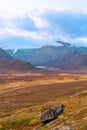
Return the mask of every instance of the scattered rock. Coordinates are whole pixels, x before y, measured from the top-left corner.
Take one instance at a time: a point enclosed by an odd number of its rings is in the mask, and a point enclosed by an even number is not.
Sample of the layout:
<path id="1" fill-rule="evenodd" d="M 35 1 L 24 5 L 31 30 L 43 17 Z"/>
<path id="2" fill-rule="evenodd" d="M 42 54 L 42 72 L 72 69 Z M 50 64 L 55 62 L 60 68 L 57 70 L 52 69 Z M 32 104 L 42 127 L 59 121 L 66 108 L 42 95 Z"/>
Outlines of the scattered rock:
<path id="1" fill-rule="evenodd" d="M 57 105 L 50 107 L 46 110 L 45 110 L 41 113 L 40 118 L 39 118 L 41 123 L 44 125 L 50 122 L 51 121 L 56 119 L 58 115 L 62 114 L 64 110 L 64 105 L 62 104 L 58 104 L 60 105 Z"/>

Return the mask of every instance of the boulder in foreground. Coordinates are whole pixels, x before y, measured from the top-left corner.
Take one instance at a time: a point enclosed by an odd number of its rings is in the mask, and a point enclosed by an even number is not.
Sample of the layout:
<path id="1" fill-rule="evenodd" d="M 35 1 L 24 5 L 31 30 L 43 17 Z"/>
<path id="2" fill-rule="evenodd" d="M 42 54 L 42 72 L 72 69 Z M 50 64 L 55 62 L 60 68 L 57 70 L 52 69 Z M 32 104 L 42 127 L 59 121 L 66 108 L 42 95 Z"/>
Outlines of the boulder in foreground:
<path id="1" fill-rule="evenodd" d="M 60 105 L 56 105 L 48 108 L 48 109 L 43 111 L 40 116 L 40 122 L 44 125 L 50 122 L 51 121 L 56 119 L 58 115 L 62 114 L 64 110 L 64 105 L 62 104 L 58 104 Z"/>

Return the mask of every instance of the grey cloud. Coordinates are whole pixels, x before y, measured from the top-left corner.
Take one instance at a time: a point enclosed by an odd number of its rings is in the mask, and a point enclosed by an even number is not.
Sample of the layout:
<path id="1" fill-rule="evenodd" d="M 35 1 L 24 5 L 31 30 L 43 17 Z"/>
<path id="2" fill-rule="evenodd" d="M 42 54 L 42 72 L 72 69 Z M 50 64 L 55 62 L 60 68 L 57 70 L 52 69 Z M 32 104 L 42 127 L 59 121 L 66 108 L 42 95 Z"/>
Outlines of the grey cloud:
<path id="1" fill-rule="evenodd" d="M 26 17 L 18 17 L 13 20 L 15 21 L 13 21 L 16 27 L 22 29 L 29 31 L 36 31 L 37 29 L 36 25 L 35 24 L 34 20 L 33 20 L 28 16 L 24 16 Z"/>
<path id="2" fill-rule="evenodd" d="M 55 30 L 60 30 L 60 31 L 65 33 L 63 34 L 70 35 L 72 37 L 86 37 L 87 35 L 87 14 L 83 14 L 71 12 L 58 12 L 53 10 L 49 10 L 51 11 L 48 11 L 44 13 L 43 12 L 42 18 L 46 20 L 48 23 L 49 21 L 50 26 L 49 31 L 51 30 L 51 32 L 55 32 Z"/>

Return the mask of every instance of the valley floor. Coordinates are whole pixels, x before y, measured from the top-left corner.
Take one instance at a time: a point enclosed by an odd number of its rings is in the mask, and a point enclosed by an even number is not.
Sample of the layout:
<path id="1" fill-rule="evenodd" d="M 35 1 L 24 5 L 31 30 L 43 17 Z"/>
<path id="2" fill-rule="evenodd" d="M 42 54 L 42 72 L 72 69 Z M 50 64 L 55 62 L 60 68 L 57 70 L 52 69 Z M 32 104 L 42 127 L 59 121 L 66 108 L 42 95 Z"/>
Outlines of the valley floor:
<path id="1" fill-rule="evenodd" d="M 64 130 L 68 129 L 73 130 L 87 130 L 87 75 L 85 74 L 66 74 L 62 73 L 64 74 L 53 74 L 49 75 L 41 74 L 33 74 L 17 76 L 18 75 L 12 76 L 0 76 L 0 130 L 33 130 L 37 128 L 37 127 L 41 125 L 38 118 L 42 110 L 50 106 L 58 104 L 62 104 L 61 103 L 65 105 L 65 109 L 63 114 L 61 115 L 54 121 L 39 129 L 44 130 Z"/>

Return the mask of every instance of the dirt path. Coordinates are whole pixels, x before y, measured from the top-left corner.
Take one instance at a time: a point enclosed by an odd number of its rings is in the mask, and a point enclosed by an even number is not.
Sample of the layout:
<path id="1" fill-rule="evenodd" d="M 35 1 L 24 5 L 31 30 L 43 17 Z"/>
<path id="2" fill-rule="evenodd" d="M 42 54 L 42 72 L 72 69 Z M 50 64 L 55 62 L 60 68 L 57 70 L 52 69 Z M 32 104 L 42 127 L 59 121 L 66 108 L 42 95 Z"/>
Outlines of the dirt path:
<path id="1" fill-rule="evenodd" d="M 20 87 L 10 88 L 5 90 L 1 90 L 0 93 L 1 94 L 13 91 L 25 88 L 33 87 L 38 86 L 49 84 L 52 84 L 50 83 L 46 83 L 44 84 L 39 84 L 28 86 L 24 86 Z"/>

